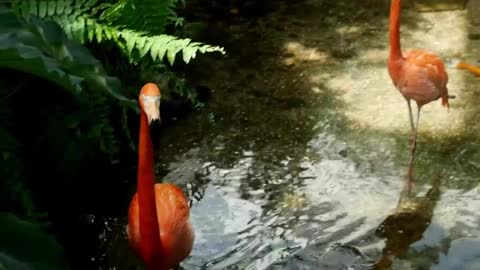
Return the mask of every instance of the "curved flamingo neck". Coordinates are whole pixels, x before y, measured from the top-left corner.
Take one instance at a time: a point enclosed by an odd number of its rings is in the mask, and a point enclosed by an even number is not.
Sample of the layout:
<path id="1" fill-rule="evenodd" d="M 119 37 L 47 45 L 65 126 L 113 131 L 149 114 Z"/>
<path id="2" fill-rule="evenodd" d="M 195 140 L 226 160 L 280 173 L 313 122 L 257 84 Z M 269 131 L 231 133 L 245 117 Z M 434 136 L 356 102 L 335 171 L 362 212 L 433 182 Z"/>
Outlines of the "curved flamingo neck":
<path id="1" fill-rule="evenodd" d="M 141 238 L 140 241 L 140 249 L 141 255 L 148 269 L 164 269 L 158 267 L 161 265 L 163 256 L 163 249 L 161 241 L 158 221 L 156 207 L 154 184 L 155 184 L 153 153 L 153 147 L 150 135 L 150 130 L 148 120 L 146 115 L 142 109 L 141 113 L 139 143 L 139 156 L 137 180 L 137 188 L 139 208 L 139 226 Z"/>
<path id="2" fill-rule="evenodd" d="M 390 53 L 389 58 L 390 61 L 394 61 L 398 60 L 403 59 L 400 42 L 400 26 L 401 4 L 401 0 L 392 0 L 390 10 L 389 34 Z"/>

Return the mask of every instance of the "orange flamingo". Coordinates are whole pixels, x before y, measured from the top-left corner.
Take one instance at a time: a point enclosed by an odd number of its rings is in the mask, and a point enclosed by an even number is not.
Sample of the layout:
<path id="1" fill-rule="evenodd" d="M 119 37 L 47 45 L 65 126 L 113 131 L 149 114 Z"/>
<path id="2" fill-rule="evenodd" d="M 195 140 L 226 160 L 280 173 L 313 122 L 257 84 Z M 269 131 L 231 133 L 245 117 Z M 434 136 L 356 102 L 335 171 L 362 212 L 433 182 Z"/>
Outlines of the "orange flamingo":
<path id="1" fill-rule="evenodd" d="M 189 207 L 187 199 L 182 190 L 173 184 L 165 183 L 154 184 L 155 180 L 154 175 L 153 148 L 150 136 L 150 124 L 156 120 L 160 121 L 160 102 L 161 96 L 159 88 L 154 83 L 148 83 L 140 90 L 139 101 L 141 110 L 139 144 L 139 155 L 137 181 L 137 192 L 133 197 L 129 206 L 127 231 L 129 243 L 144 262 L 148 270 L 166 270 L 176 266 L 189 255 L 192 249 L 194 238 L 194 232 L 189 219 Z"/>
<path id="2" fill-rule="evenodd" d="M 401 0 L 392 0 L 390 10 L 389 38 L 390 50 L 388 61 L 388 71 L 393 83 L 406 100 L 408 106 L 412 140 L 408 174 L 407 178 L 408 190 L 410 192 L 413 179 L 413 164 L 416 147 L 416 141 L 418 129 L 420 113 L 422 106 L 442 97 L 441 105 L 449 108 L 449 98 L 454 98 L 454 96 L 449 96 L 447 87 L 448 77 L 442 60 L 435 54 L 424 50 L 414 49 L 408 51 L 404 54 L 402 54 L 400 42 L 400 24 Z M 417 113 L 416 126 L 414 123 L 410 101 L 413 100 L 417 103 Z"/>

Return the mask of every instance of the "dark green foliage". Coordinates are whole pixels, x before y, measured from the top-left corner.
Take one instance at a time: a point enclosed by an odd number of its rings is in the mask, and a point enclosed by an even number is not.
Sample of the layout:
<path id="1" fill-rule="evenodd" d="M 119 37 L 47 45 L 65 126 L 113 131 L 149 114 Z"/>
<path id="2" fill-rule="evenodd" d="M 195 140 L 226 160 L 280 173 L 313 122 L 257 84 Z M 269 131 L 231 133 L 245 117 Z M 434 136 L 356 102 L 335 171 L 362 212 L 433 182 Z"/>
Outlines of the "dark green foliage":
<path id="1" fill-rule="evenodd" d="M 19 153 L 20 153 L 20 145 L 11 134 L 9 134 L 6 128 L 0 126 L 0 150 L 2 167 L 0 165 L 0 176 L 2 177 L 2 181 L 0 181 L 0 203 L 1 207 L 0 210 L 16 210 L 16 212 L 27 218 L 36 219 L 37 215 L 31 198 L 31 194 L 22 181 L 24 169 L 23 163 Z"/>
<path id="2" fill-rule="evenodd" d="M 80 100 L 85 100 L 84 105 L 85 111 L 91 114 L 96 120 L 91 128 L 82 135 L 97 141 L 101 150 L 110 155 L 117 152 L 115 136 L 110 122 L 113 103 L 108 100 L 106 94 L 125 104 L 131 105 L 132 108 L 136 108 L 136 101 L 127 99 L 124 94 L 119 80 L 106 74 L 101 63 L 91 55 L 86 48 L 68 39 L 60 28 L 54 23 L 31 17 L 31 23 L 21 22 L 11 13 L 4 10 L 0 16 L 0 32 L 5 33 L 0 36 L 0 67 L 6 67 L 30 73 L 50 81 L 65 89 L 71 90 L 74 95 L 79 95 Z M 77 123 L 71 123 L 73 128 Z"/>
<path id="3" fill-rule="evenodd" d="M 63 250 L 56 239 L 46 233 L 40 226 L 21 219 L 10 213 L 0 212 L 0 226 L 1 230 L 0 239 L 0 269 L 33 270 L 66 270 L 70 268 L 64 256 Z"/>
<path id="4" fill-rule="evenodd" d="M 169 63 L 173 65 L 177 54 L 182 52 L 182 58 L 185 63 L 196 57 L 196 53 L 217 52 L 225 53 L 223 48 L 192 41 L 187 38 L 183 39 L 163 33 L 165 26 L 173 12 L 173 7 L 176 1 L 143 1 L 123 0 L 113 4 L 101 3 L 96 0 L 63 0 L 51 1 L 33 0 L 31 1 L 14 1 L 13 5 L 17 13 L 28 19 L 32 15 L 42 18 L 52 20 L 58 23 L 70 38 L 78 40 L 82 43 L 96 41 L 100 43 L 106 40 L 112 41 L 133 61 L 137 61 L 145 57 L 149 57 L 154 61 L 162 61 L 166 57 Z"/>
<path id="5" fill-rule="evenodd" d="M 106 74 L 101 63 L 91 55 L 86 48 L 69 40 L 61 29 L 55 23 L 31 17 L 29 23 L 18 20 L 16 16 L 8 10 L 0 10 L 0 60 L 0 67 L 6 67 L 33 74 L 51 81 L 78 94 L 86 84 L 92 89 L 103 91 L 122 101 L 128 101 L 121 91 L 121 84 L 119 80 Z"/>
<path id="6" fill-rule="evenodd" d="M 21 146 L 9 130 L 12 128 L 13 114 L 6 101 L 8 97 L 5 85 L 0 84 L 0 161 L 1 164 L 0 169 L 0 211 L 14 211 L 23 217 L 33 220 L 37 220 L 38 215 L 35 211 L 34 204 L 32 200 L 30 192 L 25 186 L 23 180 L 25 169 L 23 165 L 23 161 L 20 154 L 21 150 Z"/>

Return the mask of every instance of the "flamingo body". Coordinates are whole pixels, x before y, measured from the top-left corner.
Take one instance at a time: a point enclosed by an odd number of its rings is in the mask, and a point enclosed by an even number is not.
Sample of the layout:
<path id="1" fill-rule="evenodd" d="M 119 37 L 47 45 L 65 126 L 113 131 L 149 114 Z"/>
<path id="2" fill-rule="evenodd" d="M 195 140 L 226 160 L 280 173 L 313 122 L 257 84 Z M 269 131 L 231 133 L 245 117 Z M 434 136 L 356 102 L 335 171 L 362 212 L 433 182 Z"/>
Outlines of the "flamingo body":
<path id="1" fill-rule="evenodd" d="M 414 100 L 419 107 L 438 99 L 442 97 L 442 105 L 447 107 L 449 106 L 448 99 L 449 97 L 447 88 L 448 78 L 443 62 L 436 54 L 423 50 L 417 49 L 413 49 L 406 52 L 403 58 L 389 61 L 388 70 L 391 78 L 395 86 L 407 100 Z"/>
<path id="2" fill-rule="evenodd" d="M 172 268 L 187 257 L 190 253 L 192 249 L 194 238 L 194 233 L 189 218 L 189 208 L 188 201 L 180 188 L 172 184 L 166 183 L 156 183 L 155 187 L 156 208 L 160 234 L 160 239 L 163 248 L 165 264 L 168 268 Z M 142 257 L 141 236 L 140 232 L 138 196 L 137 192 L 133 197 L 130 204 L 128 216 L 128 224 L 127 231 L 129 242 L 137 253 Z"/>

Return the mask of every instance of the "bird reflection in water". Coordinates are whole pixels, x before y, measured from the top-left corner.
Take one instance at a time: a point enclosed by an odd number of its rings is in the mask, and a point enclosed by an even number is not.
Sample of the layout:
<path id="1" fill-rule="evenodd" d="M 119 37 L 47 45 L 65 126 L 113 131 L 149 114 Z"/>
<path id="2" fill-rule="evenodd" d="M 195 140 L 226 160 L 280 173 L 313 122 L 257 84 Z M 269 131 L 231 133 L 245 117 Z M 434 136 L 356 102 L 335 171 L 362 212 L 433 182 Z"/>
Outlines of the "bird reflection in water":
<path id="1" fill-rule="evenodd" d="M 382 252 L 382 257 L 374 264 L 373 269 L 378 270 L 390 269 L 395 258 L 401 256 L 407 252 L 410 245 L 421 239 L 424 233 L 429 226 L 433 215 L 433 211 L 440 196 L 440 185 L 441 175 L 436 175 L 432 180 L 432 188 L 422 197 L 412 197 L 407 190 L 407 186 L 405 186 L 400 195 L 399 201 L 392 214 L 385 219 L 376 230 L 375 235 L 386 239 L 386 244 Z"/>

